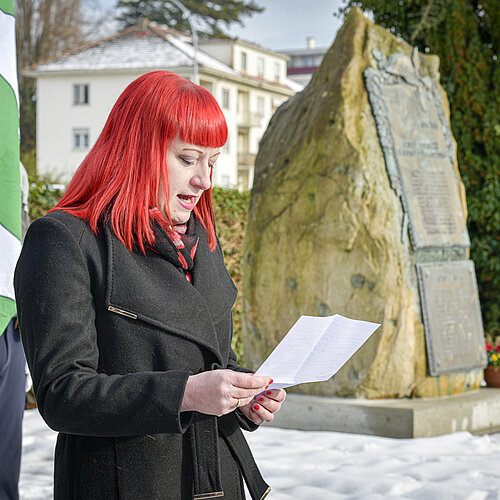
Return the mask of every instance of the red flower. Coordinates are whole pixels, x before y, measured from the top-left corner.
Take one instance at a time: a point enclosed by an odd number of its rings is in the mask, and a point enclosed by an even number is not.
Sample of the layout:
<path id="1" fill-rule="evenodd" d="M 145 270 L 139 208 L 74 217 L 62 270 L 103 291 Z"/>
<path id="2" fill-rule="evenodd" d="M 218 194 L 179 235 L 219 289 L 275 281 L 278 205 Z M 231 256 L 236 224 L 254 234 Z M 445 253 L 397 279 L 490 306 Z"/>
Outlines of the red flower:
<path id="1" fill-rule="evenodd" d="M 486 351 L 492 351 L 493 349 L 492 345 L 488 342 L 487 341 L 485 345 Z"/>
<path id="2" fill-rule="evenodd" d="M 495 350 L 498 352 L 500 352 L 500 342 L 498 345 L 497 343 Z"/>

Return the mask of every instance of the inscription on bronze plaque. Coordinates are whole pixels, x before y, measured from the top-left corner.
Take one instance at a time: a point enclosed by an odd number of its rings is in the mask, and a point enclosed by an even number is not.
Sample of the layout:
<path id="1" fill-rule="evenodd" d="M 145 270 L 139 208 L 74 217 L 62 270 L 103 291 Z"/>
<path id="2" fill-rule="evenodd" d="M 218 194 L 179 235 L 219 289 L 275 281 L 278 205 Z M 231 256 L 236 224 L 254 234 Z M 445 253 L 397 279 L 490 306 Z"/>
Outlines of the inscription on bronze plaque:
<path id="1" fill-rule="evenodd" d="M 419 287 L 427 350 L 429 371 L 432 376 L 475 368 L 483 368 L 486 364 L 486 358 L 484 348 L 484 336 L 474 266 L 471 260 L 465 261 L 421 263 L 416 265 L 419 283 Z"/>
<path id="2" fill-rule="evenodd" d="M 454 167 L 454 152 L 451 136 L 434 82 L 429 78 L 421 78 L 411 60 L 405 54 L 392 54 L 387 61 L 379 53 L 379 71 L 369 67 L 365 72 L 366 86 L 373 111 L 391 183 L 401 197 L 404 208 L 409 218 L 409 227 L 412 244 L 415 249 L 449 246 L 468 247 L 470 243 L 459 195 L 459 183 Z"/>
<path id="3" fill-rule="evenodd" d="M 473 261 L 451 259 L 463 259 L 470 244 L 460 197 L 460 183 L 454 167 L 455 154 L 451 135 L 435 83 L 430 77 L 420 77 L 416 49 L 412 60 L 404 54 L 392 54 L 388 59 L 375 49 L 372 54 L 378 62 L 378 69 L 368 67 L 364 73 L 366 85 L 391 185 L 400 198 L 404 212 L 402 235 L 406 234 L 406 219 L 411 240 L 416 268 L 426 343 L 429 371 L 432 376 L 484 367 L 486 363 L 482 322 Z"/>

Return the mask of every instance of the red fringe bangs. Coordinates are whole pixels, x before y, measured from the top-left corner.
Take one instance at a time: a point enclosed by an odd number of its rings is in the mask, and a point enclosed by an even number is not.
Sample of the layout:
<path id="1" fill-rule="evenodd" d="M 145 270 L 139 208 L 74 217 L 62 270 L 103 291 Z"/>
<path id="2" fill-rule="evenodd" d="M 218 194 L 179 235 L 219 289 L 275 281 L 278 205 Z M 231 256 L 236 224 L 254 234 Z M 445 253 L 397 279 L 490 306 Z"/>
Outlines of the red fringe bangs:
<path id="1" fill-rule="evenodd" d="M 215 148 L 223 146 L 226 142 L 228 134 L 227 124 L 223 113 L 218 104 L 213 97 L 207 90 L 199 91 L 200 87 L 197 88 L 190 85 L 189 90 L 185 92 L 185 101 L 182 103 L 178 101 L 175 115 L 177 120 L 178 128 L 177 134 L 182 141 L 202 146 Z"/>

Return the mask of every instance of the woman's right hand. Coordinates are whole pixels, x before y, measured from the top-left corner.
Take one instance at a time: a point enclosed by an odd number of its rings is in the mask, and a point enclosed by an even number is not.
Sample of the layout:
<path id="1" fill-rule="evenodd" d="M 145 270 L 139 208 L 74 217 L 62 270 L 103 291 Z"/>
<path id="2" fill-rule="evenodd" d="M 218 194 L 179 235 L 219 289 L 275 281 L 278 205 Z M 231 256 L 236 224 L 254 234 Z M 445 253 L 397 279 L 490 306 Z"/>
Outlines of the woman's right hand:
<path id="1" fill-rule="evenodd" d="M 232 411 L 237 407 L 247 405 L 254 396 L 264 391 L 272 381 L 269 377 L 258 376 L 226 369 L 209 371 L 189 376 L 186 385 L 181 407 L 181 411 L 195 411 L 211 415 L 221 416 Z"/>

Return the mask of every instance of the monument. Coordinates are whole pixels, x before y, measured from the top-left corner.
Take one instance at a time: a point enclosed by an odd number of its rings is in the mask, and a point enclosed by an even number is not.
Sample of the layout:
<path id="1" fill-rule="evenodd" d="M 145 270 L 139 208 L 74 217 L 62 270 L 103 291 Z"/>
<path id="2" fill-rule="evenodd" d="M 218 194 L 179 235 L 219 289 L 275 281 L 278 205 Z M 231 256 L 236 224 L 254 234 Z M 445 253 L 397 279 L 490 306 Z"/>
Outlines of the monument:
<path id="1" fill-rule="evenodd" d="M 412 47 L 366 19 L 358 8 L 353 9 L 308 86 L 278 109 L 262 139 L 256 165 L 246 234 L 243 270 L 243 339 L 246 364 L 258 367 L 301 314 L 326 316 L 334 313 L 383 324 L 381 328 L 335 376 L 327 382 L 298 386 L 296 390 L 303 394 L 365 398 L 435 397 L 465 392 L 480 387 L 485 360 L 482 325 L 473 263 L 468 258 L 469 239 L 467 234 L 465 194 L 457 168 L 454 142 L 450 131 L 448 101 L 439 81 L 439 58 L 418 53 Z"/>

